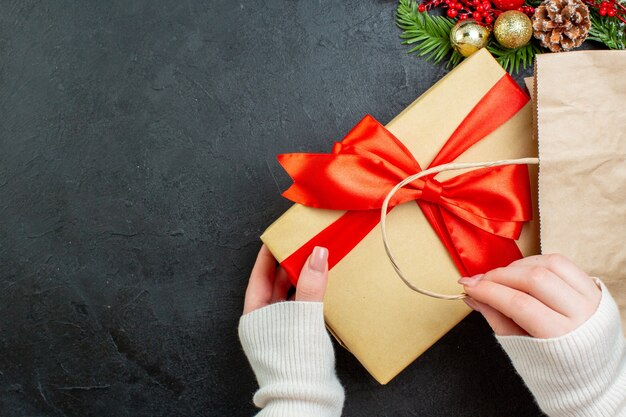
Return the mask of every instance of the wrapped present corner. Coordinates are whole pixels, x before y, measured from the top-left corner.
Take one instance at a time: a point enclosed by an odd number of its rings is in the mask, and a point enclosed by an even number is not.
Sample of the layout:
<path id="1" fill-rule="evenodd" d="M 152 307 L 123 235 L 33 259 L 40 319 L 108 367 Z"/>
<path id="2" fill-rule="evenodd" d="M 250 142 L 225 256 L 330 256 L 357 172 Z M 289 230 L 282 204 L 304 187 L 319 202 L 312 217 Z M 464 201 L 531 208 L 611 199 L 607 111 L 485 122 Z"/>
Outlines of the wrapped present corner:
<path id="1" fill-rule="evenodd" d="M 279 160 L 295 182 L 284 195 L 296 203 L 262 234 L 263 241 L 295 282 L 301 267 L 315 245 L 329 247 L 330 278 L 325 299 L 325 318 L 329 330 L 364 366 L 379 383 L 387 383 L 466 316 L 470 311 L 463 302 L 433 299 L 413 292 L 398 278 L 387 257 L 382 243 L 379 221 L 381 202 L 391 188 L 406 177 L 428 167 L 450 162 L 476 162 L 537 156 L 537 146 L 532 135 L 532 117 L 528 97 L 486 51 L 480 50 L 447 75 L 384 127 L 368 115 L 328 154 L 289 154 L 280 156 Z M 446 172 L 416 181 L 395 195 L 387 221 L 388 237 L 403 270 L 409 272 L 410 279 L 421 286 L 442 293 L 459 293 L 462 289 L 456 282 L 460 276 L 479 273 L 521 257 L 539 252 L 537 222 L 528 220 L 536 213 L 536 168 L 522 166 L 507 166 L 462 172 Z"/>

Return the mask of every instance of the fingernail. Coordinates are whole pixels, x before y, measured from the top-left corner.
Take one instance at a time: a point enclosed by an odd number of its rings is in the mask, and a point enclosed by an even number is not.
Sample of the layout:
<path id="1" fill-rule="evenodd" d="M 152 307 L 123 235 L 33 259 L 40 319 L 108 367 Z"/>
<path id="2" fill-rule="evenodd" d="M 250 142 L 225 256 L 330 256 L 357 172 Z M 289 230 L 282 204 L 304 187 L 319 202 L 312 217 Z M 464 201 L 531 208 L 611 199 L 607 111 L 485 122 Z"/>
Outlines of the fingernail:
<path id="1" fill-rule="evenodd" d="M 324 247 L 320 247 L 316 246 L 313 250 L 309 260 L 309 268 L 314 271 L 322 273 L 326 271 L 328 256 L 328 249 Z"/>
<path id="2" fill-rule="evenodd" d="M 469 307 L 473 310 L 475 311 L 479 311 L 479 309 L 476 303 L 470 298 L 464 298 L 463 300 L 466 304 Z"/>
<path id="3" fill-rule="evenodd" d="M 457 282 L 462 285 L 470 287 L 474 287 L 480 280 L 483 276 L 483 274 L 478 274 L 471 277 L 464 277 L 460 278 Z"/>

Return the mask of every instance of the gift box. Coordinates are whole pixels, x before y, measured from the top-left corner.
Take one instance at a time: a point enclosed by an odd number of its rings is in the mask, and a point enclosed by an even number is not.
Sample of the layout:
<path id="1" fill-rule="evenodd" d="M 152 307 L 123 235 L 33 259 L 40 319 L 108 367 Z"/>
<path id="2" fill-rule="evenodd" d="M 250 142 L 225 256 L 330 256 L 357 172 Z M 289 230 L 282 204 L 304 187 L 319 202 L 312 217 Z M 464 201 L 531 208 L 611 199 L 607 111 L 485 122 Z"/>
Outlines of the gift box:
<path id="1" fill-rule="evenodd" d="M 315 245 L 328 246 L 330 272 L 324 310 L 327 327 L 340 343 L 353 354 L 379 383 L 386 384 L 466 316 L 471 311 L 463 302 L 434 299 L 413 292 L 398 278 L 385 253 L 378 224 L 380 201 L 396 182 L 426 167 L 451 162 L 477 162 L 537 156 L 537 145 L 532 136 L 532 115 L 528 97 L 484 49 L 473 55 L 432 87 L 384 127 L 368 116 L 357 125 L 330 155 L 282 155 L 278 159 L 296 181 L 284 196 L 310 206 L 295 204 L 268 228 L 261 238 L 295 282 L 302 264 Z M 458 293 L 463 290 L 456 282 L 458 278 L 509 263 L 514 258 L 539 253 L 537 221 L 526 221 L 534 210 L 529 200 L 536 201 L 536 167 L 530 167 L 530 181 L 525 165 L 467 172 L 461 171 L 443 172 L 400 193 L 386 221 L 389 242 L 400 265 L 419 286 L 443 293 Z M 488 189 L 482 189 L 464 178 L 472 178 L 479 182 L 488 178 Z M 515 182 L 520 201 L 512 202 L 510 184 Z M 461 210 L 466 203 L 479 206 L 473 214 Z M 363 172 L 378 172 L 382 177 L 363 177 Z M 331 178 L 320 178 L 317 174 L 328 174 Z"/>

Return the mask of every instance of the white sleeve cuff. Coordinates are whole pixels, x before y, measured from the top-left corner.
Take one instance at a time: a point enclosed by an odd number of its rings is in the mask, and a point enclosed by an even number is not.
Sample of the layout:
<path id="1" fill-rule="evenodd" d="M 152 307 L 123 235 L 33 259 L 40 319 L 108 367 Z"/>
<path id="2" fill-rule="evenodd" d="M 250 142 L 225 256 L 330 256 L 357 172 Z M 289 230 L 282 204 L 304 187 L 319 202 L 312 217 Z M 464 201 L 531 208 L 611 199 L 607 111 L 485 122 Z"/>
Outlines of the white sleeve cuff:
<path id="1" fill-rule="evenodd" d="M 263 409 L 258 416 L 310 416 L 321 417 L 340 416 L 344 399 L 344 391 L 337 378 L 334 367 L 334 354 L 332 344 L 325 327 L 323 315 L 323 304 L 311 302 L 281 302 L 265 307 L 242 316 L 239 326 L 239 336 L 245 352 L 257 377 L 260 388 L 254 396 L 254 404 Z"/>
<path id="2" fill-rule="evenodd" d="M 601 283 L 602 297 L 596 312 L 585 322 L 572 332 L 556 338 L 542 339 L 525 336 L 495 336 L 502 347 L 509 356 L 514 366 L 536 399 L 542 410 L 550 416 L 567 417 L 607 417 L 626 416 L 626 343 L 622 332 L 618 308 L 605 285 Z"/>

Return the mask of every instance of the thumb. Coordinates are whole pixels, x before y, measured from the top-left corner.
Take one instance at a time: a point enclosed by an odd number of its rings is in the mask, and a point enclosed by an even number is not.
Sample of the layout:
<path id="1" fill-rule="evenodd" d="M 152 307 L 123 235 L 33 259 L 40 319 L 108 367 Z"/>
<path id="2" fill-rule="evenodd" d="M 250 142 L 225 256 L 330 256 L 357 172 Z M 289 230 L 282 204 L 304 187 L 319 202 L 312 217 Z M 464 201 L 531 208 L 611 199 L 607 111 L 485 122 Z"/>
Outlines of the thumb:
<path id="1" fill-rule="evenodd" d="M 295 301 L 304 301 L 319 302 L 323 301 L 327 283 L 328 275 L 328 249 L 323 247 L 315 247 L 301 271 L 296 288 Z"/>

